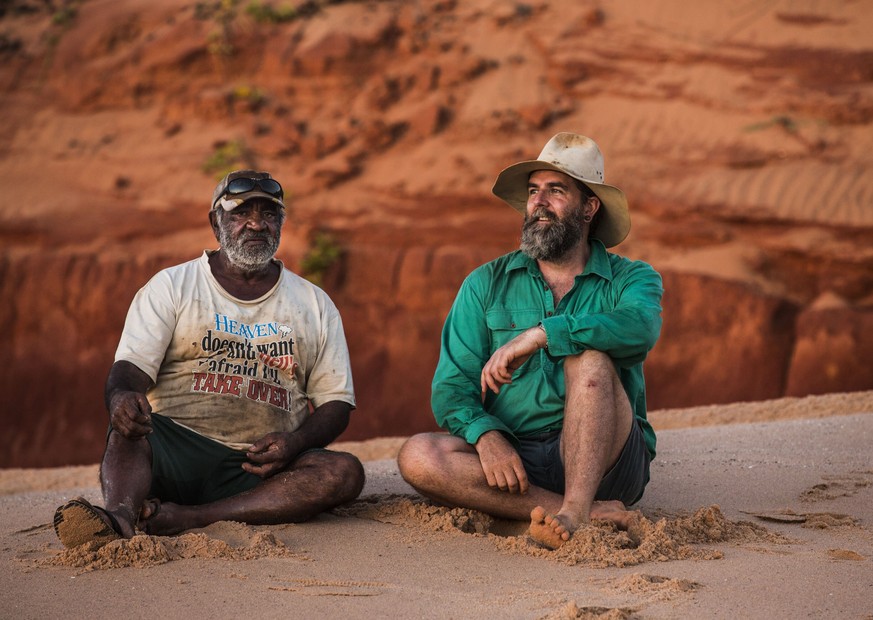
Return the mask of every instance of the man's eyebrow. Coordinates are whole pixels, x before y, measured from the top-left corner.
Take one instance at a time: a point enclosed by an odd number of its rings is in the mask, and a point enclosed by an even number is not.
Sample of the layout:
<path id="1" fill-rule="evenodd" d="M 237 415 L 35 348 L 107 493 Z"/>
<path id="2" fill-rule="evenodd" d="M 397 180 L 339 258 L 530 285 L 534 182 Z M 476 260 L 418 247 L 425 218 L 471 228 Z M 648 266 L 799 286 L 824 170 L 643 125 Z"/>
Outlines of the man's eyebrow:
<path id="1" fill-rule="evenodd" d="M 569 184 L 565 183 L 561 181 L 554 181 L 546 183 L 547 187 L 569 188 Z M 528 184 L 528 188 L 538 187 L 539 185 L 533 182 L 529 181 Z"/>

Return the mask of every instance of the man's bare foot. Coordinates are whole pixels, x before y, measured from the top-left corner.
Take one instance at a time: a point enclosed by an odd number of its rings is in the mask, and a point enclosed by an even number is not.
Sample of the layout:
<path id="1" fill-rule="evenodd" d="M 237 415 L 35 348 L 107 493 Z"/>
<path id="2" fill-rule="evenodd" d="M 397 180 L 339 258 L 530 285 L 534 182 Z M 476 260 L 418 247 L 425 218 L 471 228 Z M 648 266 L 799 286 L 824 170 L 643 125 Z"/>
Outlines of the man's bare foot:
<path id="1" fill-rule="evenodd" d="M 140 516 L 140 528 L 150 535 L 167 536 L 177 534 L 187 529 L 191 529 L 195 525 L 187 526 L 185 518 L 186 507 L 169 502 L 162 502 L 155 498 L 149 498 L 143 504 Z"/>
<path id="2" fill-rule="evenodd" d="M 535 540 L 547 548 L 556 549 L 569 540 L 579 525 L 560 513 L 553 515 L 547 514 L 544 508 L 538 506 L 531 513 L 530 535 Z M 626 530 L 632 539 L 638 542 L 641 536 L 640 526 L 641 520 L 640 511 L 629 511 L 621 501 L 593 501 L 590 511 L 590 519 L 609 521 L 622 530 Z"/>
<path id="3" fill-rule="evenodd" d="M 592 519 L 605 520 L 614 523 L 619 529 L 627 531 L 628 535 L 635 543 L 639 544 L 643 536 L 642 519 L 642 514 L 637 510 L 628 510 L 622 502 L 618 501 L 595 501 L 592 506 L 590 514 Z"/>
<path id="4" fill-rule="evenodd" d="M 558 514 L 554 515 L 547 514 L 544 508 L 537 506 L 532 510 L 531 515 L 530 536 L 540 544 L 550 549 L 556 549 L 569 540 L 576 528 L 573 524 L 569 523 L 566 516 Z"/>
<path id="5" fill-rule="evenodd" d="M 590 518 L 594 519 L 610 521 L 623 530 L 627 530 L 639 520 L 640 513 L 637 511 L 629 511 L 621 501 L 615 500 L 609 501 L 593 501 L 590 513 Z"/>
<path id="6" fill-rule="evenodd" d="M 139 522 L 145 522 L 159 512 L 161 508 L 161 501 L 157 498 L 147 498 L 142 503 L 138 519 Z"/>

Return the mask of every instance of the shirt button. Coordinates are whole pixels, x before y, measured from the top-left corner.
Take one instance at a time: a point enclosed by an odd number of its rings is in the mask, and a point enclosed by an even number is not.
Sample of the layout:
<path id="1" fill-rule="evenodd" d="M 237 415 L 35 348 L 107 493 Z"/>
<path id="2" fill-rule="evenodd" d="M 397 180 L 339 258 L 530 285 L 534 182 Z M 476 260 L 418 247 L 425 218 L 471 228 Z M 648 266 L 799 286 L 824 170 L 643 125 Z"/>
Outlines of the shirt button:
<path id="1" fill-rule="evenodd" d="M 515 323 L 511 323 L 510 327 L 513 328 L 517 327 L 516 326 L 516 324 Z"/>
<path id="2" fill-rule="evenodd" d="M 553 313 L 550 311 L 548 312 L 547 313 L 548 316 L 552 316 Z"/>
<path id="3" fill-rule="evenodd" d="M 543 285 L 543 290 L 548 290 L 548 285 Z"/>

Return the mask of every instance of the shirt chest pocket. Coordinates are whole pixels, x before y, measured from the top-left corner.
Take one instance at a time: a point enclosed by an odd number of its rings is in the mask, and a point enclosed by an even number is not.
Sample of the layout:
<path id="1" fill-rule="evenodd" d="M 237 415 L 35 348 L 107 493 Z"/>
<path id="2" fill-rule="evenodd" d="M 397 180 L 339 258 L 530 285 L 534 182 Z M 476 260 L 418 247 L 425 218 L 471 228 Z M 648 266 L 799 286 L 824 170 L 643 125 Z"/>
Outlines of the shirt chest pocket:
<path id="1" fill-rule="evenodd" d="M 489 330 L 491 338 L 491 350 L 492 354 L 500 347 L 506 344 L 526 330 L 539 324 L 542 319 L 541 312 L 536 309 L 495 309 L 486 312 L 486 324 Z M 522 372 L 540 366 L 540 355 L 536 352 L 521 369 Z"/>

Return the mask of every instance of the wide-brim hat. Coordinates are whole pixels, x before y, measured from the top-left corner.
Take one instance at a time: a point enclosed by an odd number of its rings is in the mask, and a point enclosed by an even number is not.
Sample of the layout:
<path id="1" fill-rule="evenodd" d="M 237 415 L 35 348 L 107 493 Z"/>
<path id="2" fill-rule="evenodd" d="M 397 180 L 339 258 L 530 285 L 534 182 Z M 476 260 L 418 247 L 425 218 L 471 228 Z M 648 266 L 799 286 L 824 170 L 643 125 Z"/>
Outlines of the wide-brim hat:
<path id="1" fill-rule="evenodd" d="M 602 241 L 607 248 L 617 245 L 627 237 L 630 229 L 630 218 L 626 196 L 619 188 L 604 183 L 604 160 L 598 145 L 588 137 L 572 133 L 563 132 L 555 135 L 549 140 L 536 160 L 522 161 L 506 168 L 497 176 L 492 192 L 522 214 L 526 213 L 528 197 L 528 178 L 533 171 L 552 170 L 566 174 L 584 184 L 600 199 L 602 212 L 599 222 L 591 236 Z"/>
<path id="2" fill-rule="evenodd" d="M 284 208 L 283 193 L 279 184 L 275 181 L 275 186 L 279 189 L 279 195 L 270 194 L 264 191 L 256 184 L 252 190 L 243 193 L 231 194 L 226 194 L 229 183 L 240 178 L 250 179 L 258 181 L 268 179 L 274 181 L 270 173 L 251 170 L 237 170 L 229 173 L 220 181 L 214 190 L 211 205 L 211 211 L 220 208 L 230 211 L 238 207 L 248 200 L 255 198 L 263 198 L 271 201 Z"/>

